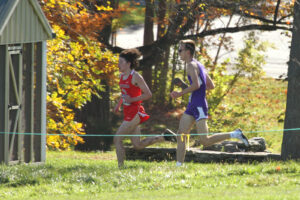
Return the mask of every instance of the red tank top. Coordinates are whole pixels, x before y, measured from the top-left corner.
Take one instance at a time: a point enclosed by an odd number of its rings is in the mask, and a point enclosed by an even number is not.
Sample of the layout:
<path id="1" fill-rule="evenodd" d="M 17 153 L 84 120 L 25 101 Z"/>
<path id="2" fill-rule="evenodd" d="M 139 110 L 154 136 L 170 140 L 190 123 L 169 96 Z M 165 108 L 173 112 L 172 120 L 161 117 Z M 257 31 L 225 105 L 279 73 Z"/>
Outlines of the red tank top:
<path id="1" fill-rule="evenodd" d="M 140 88 L 132 84 L 132 79 L 133 75 L 135 72 L 133 69 L 130 74 L 127 78 L 128 79 L 123 80 L 123 75 L 124 77 L 123 73 L 120 78 L 119 85 L 121 90 L 122 96 L 127 95 L 131 97 L 136 97 L 141 95 L 142 93 Z M 124 98 L 123 100 L 123 105 L 127 106 L 135 104 L 140 104 L 143 102 L 141 101 L 133 102 L 129 104 L 128 103 L 124 103 Z"/>

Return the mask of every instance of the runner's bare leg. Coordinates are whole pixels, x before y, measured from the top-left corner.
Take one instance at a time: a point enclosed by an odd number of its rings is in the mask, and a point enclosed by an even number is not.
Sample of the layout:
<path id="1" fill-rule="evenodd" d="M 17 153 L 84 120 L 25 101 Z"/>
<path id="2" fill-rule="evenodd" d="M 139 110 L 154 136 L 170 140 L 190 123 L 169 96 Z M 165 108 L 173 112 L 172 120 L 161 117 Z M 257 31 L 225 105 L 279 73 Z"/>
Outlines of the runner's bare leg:
<path id="1" fill-rule="evenodd" d="M 181 118 L 180 120 L 179 127 L 177 134 L 179 135 L 177 138 L 177 152 L 176 156 L 177 158 L 177 162 L 183 163 L 185 158 L 186 148 L 186 136 L 185 138 L 184 136 L 182 141 L 181 134 L 189 134 L 192 127 L 195 121 L 195 119 L 191 116 L 184 113 Z"/>
<path id="2" fill-rule="evenodd" d="M 121 167 L 124 165 L 125 155 L 125 150 L 123 145 L 123 141 L 124 137 L 122 136 L 117 136 L 119 135 L 132 134 L 133 132 L 139 124 L 140 123 L 140 119 L 138 115 L 137 115 L 130 121 L 123 121 L 121 125 L 118 130 L 117 129 L 116 135 L 114 138 L 114 143 L 116 148 L 116 152 L 118 161 L 118 166 Z"/>
<path id="3" fill-rule="evenodd" d="M 130 138 L 135 149 L 139 150 L 156 143 L 159 142 L 163 142 L 164 140 L 164 138 L 162 136 L 148 137 L 142 140 L 140 139 L 142 138 L 135 136 L 137 137 L 132 137 Z M 141 135 L 140 126 L 137 126 L 135 130 L 134 129 L 133 134 L 137 135 Z"/>
<path id="4" fill-rule="evenodd" d="M 206 135 L 200 135 L 199 138 L 200 143 L 204 146 L 209 146 L 222 141 L 226 140 L 230 138 L 230 133 L 223 133 L 221 134 L 215 134 L 210 136 Z M 208 133 L 207 119 L 202 119 L 196 122 L 197 133 L 202 134 Z"/>

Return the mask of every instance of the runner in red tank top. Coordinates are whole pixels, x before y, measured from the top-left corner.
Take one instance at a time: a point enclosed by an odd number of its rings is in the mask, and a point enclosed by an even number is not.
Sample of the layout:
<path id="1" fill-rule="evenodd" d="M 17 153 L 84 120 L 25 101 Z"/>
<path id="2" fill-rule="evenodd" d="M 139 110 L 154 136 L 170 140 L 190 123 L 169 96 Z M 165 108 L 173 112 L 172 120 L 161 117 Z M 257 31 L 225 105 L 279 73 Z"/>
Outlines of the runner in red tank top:
<path id="1" fill-rule="evenodd" d="M 129 97 L 133 98 L 134 97 L 138 97 L 142 95 L 142 91 L 139 87 L 132 84 L 132 79 L 136 72 L 133 70 L 131 70 L 130 74 L 125 80 L 124 74 L 121 75 L 119 84 L 121 91 L 123 99 L 122 99 L 123 103 L 123 107 L 124 119 L 126 121 L 130 121 L 134 118 L 136 114 L 138 114 L 140 118 L 140 123 L 141 123 L 147 120 L 150 116 L 145 113 L 143 106 L 141 106 L 142 101 L 137 101 L 129 103 L 127 103 L 124 99 Z"/>
<path id="2" fill-rule="evenodd" d="M 151 98 L 152 94 L 144 80 L 142 76 L 138 72 L 134 71 L 138 64 L 138 59 L 141 54 L 137 49 L 128 49 L 121 52 L 119 58 L 119 70 L 121 73 L 119 85 L 121 90 L 122 95 L 118 103 L 114 109 L 114 113 L 118 111 L 123 102 L 123 106 L 124 120 L 118 130 L 114 139 L 114 143 L 116 147 L 116 151 L 118 162 L 119 167 L 122 167 L 124 164 L 125 154 L 125 150 L 122 142 L 125 137 L 117 135 L 126 135 L 130 134 L 135 135 L 141 135 L 139 124 L 147 120 L 150 116 L 145 113 L 143 106 L 141 105 L 142 101 Z M 146 147 L 155 143 L 164 141 L 172 137 L 162 136 L 152 137 L 148 137 L 141 141 L 139 136 L 135 136 L 130 138 L 135 149 L 142 149 Z"/>

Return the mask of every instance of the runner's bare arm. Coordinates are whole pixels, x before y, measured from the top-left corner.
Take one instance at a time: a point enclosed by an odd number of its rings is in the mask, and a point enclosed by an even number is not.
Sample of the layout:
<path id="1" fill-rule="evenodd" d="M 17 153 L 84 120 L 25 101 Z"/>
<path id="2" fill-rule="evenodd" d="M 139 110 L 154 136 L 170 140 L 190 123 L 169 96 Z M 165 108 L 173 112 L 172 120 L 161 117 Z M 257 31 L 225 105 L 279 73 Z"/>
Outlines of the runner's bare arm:
<path id="1" fill-rule="evenodd" d="M 115 113 L 119 111 L 120 110 L 120 106 L 121 106 L 123 102 L 123 98 L 120 97 L 116 106 L 114 107 L 113 112 L 115 112 Z"/>
<path id="2" fill-rule="evenodd" d="M 211 78 L 207 73 L 206 75 L 206 89 L 209 90 L 216 88 L 215 87 L 215 86 Z"/>
<path id="3" fill-rule="evenodd" d="M 172 99 L 173 98 L 177 98 L 187 93 L 193 92 L 194 91 L 200 88 L 200 84 L 201 86 L 198 76 L 197 67 L 196 63 L 193 63 L 193 62 L 188 65 L 187 70 L 188 76 L 189 74 L 192 80 L 192 85 L 191 85 L 180 92 L 173 91 L 171 94 Z"/>

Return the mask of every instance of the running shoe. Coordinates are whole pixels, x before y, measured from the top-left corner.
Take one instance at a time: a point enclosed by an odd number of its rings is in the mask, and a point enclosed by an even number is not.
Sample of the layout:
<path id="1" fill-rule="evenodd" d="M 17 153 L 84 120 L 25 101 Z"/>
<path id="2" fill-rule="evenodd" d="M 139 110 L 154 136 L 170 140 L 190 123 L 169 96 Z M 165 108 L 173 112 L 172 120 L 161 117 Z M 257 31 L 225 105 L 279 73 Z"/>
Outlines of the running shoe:
<path id="1" fill-rule="evenodd" d="M 247 138 L 243 133 L 241 129 L 236 129 L 234 132 L 235 139 L 236 138 L 240 140 L 244 143 L 246 147 L 249 147 L 249 142 Z"/>

